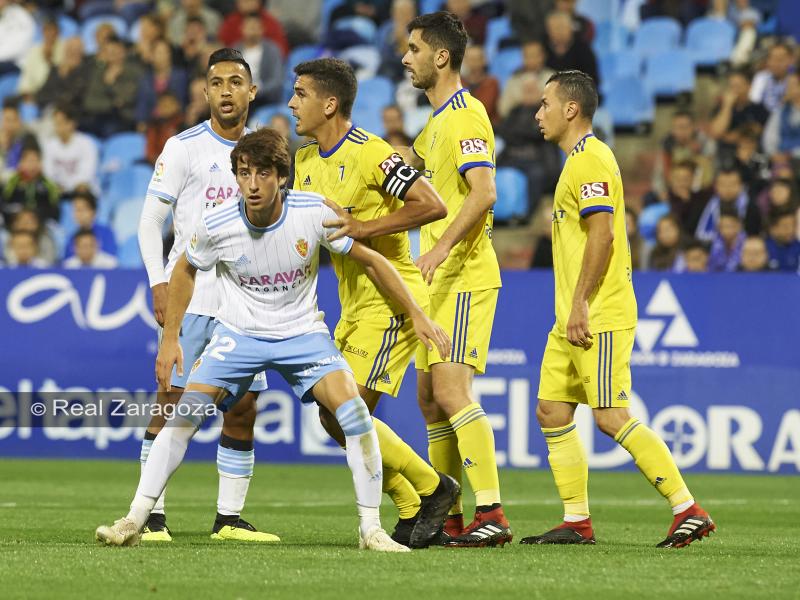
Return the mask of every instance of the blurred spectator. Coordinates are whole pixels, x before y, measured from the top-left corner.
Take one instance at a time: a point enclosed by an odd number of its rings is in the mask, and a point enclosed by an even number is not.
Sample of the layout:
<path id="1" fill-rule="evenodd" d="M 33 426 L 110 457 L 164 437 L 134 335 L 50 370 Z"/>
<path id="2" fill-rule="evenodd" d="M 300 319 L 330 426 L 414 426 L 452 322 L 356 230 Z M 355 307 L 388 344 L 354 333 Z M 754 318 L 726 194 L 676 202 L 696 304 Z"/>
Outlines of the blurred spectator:
<path id="1" fill-rule="evenodd" d="M 157 42 L 166 39 L 166 26 L 162 19 L 156 14 L 151 13 L 143 15 L 139 22 L 140 26 L 138 37 L 134 44 L 133 53 L 138 60 L 142 68 L 149 67 L 153 61 L 153 56 Z"/>
<path id="2" fill-rule="evenodd" d="M 402 131 L 394 131 L 385 135 L 384 138 L 392 147 L 396 148 L 407 147 L 411 147 L 413 144 L 413 139 L 404 132 Z"/>
<path id="3" fill-rule="evenodd" d="M 42 24 L 42 41 L 30 49 L 25 56 L 22 65 L 21 74 L 18 86 L 18 93 L 29 100 L 41 89 L 48 77 L 50 70 L 60 63 L 63 58 L 63 43 L 59 36 L 59 29 L 57 21 L 49 19 Z"/>
<path id="4" fill-rule="evenodd" d="M 243 35 L 242 27 L 245 16 L 254 13 L 260 15 L 262 23 L 264 37 L 273 42 L 280 50 L 284 57 L 288 52 L 289 48 L 286 36 L 280 23 L 263 5 L 263 0 L 236 0 L 236 10 L 227 15 L 219 29 L 218 37 L 221 43 L 229 47 L 235 47 L 241 42 Z"/>
<path id="5" fill-rule="evenodd" d="M 187 129 L 196 125 L 210 117 L 210 111 L 207 100 L 205 96 L 206 82 L 205 77 L 197 77 L 191 81 L 189 88 L 189 101 L 184 111 L 183 129 Z"/>
<path id="6" fill-rule="evenodd" d="M 72 200 L 73 219 L 78 229 L 91 231 L 95 236 L 98 248 L 109 255 L 115 256 L 117 252 L 117 244 L 113 230 L 108 226 L 98 223 L 96 219 L 97 203 L 96 197 L 88 192 L 78 192 L 73 195 Z M 64 256 L 68 258 L 75 254 L 75 248 L 73 242 L 66 245 Z"/>
<path id="7" fill-rule="evenodd" d="M 133 130 L 135 125 L 137 90 L 142 76 L 139 66 L 129 60 L 127 47 L 118 37 L 112 37 L 107 44 L 104 60 L 96 62 L 91 73 L 83 105 L 85 120 L 82 124 L 82 129 L 103 138 L 118 132 Z"/>
<path id="8" fill-rule="evenodd" d="M 653 188 L 657 196 L 661 199 L 667 198 L 668 194 L 667 183 L 672 165 L 681 162 L 691 162 L 694 167 L 691 183 L 691 190 L 699 190 L 707 188 L 712 184 L 714 164 L 715 146 L 696 125 L 694 118 L 691 112 L 684 110 L 679 110 L 672 114 L 669 134 L 662 141 L 660 151 L 656 161 L 653 179 Z"/>
<path id="9" fill-rule="evenodd" d="M 291 123 L 289 119 L 285 114 L 279 113 L 274 113 L 267 126 L 277 131 L 288 141 L 290 153 L 292 160 L 296 151 L 303 142 L 291 133 Z"/>
<path id="10" fill-rule="evenodd" d="M 796 273 L 800 272 L 800 241 L 797 236 L 797 215 L 795 210 L 787 207 L 773 209 L 770 214 L 769 236 L 766 241 L 766 245 L 769 256 L 769 265 L 771 269 L 780 271 Z"/>
<path id="11" fill-rule="evenodd" d="M 648 266 L 649 270 L 661 271 L 670 271 L 675 268 L 676 262 L 679 257 L 681 245 L 683 237 L 681 233 L 679 221 L 672 215 L 668 214 L 660 218 L 656 226 L 656 242 L 651 251 L 648 257 Z"/>
<path id="12" fill-rule="evenodd" d="M 646 251 L 644 240 L 641 235 L 638 226 L 638 213 L 632 208 L 625 208 L 626 226 L 626 232 L 631 256 L 632 268 L 637 271 L 642 269 L 644 255 Z"/>
<path id="13" fill-rule="evenodd" d="M 207 65 L 203 59 L 208 54 L 211 47 L 207 38 L 207 29 L 203 19 L 196 17 L 190 17 L 187 22 L 180 44 L 179 53 L 180 61 L 184 69 L 190 77 L 199 76 L 205 77 Z"/>
<path id="14" fill-rule="evenodd" d="M 706 244 L 696 239 L 692 239 L 684 245 L 681 257 L 681 261 L 682 267 L 681 272 L 694 273 L 704 273 L 708 272 L 709 250 Z"/>
<path id="15" fill-rule="evenodd" d="M 42 222 L 36 212 L 28 209 L 24 209 L 15 215 L 10 225 L 11 232 L 24 232 L 33 235 L 36 242 L 36 255 L 44 264 L 49 265 L 54 263 L 58 255 L 58 251 L 54 239 Z"/>
<path id="16" fill-rule="evenodd" d="M 710 197 L 710 192 L 706 189 L 694 191 L 694 181 L 695 165 L 690 161 L 683 161 L 672 164 L 667 187 L 667 199 L 672 213 L 677 219 L 684 234 L 693 235 L 697 227 L 701 215 Z"/>
<path id="17" fill-rule="evenodd" d="M 34 210 L 42 221 L 50 220 L 59 221 L 59 199 L 60 193 L 57 185 L 42 174 L 41 152 L 37 146 L 30 146 L 23 149 L 16 171 L 8 180 L 3 189 L 2 199 L 3 203 L 1 208 L 6 221 L 13 215 L 24 209 Z"/>
<path id="18" fill-rule="evenodd" d="M 494 125 L 499 119 L 498 106 L 500 94 L 500 84 L 496 78 L 488 74 L 486 57 L 482 46 L 476 45 L 471 45 L 466 48 L 461 71 L 462 84 L 470 91 L 471 95 L 478 99 L 484 105 L 490 120 Z"/>
<path id="19" fill-rule="evenodd" d="M 769 49 L 764 69 L 754 75 L 750 92 L 750 98 L 752 102 L 763 104 L 769 111 L 773 111 L 780 105 L 785 93 L 787 81 L 787 76 L 793 67 L 794 57 L 794 50 L 786 42 L 779 42 Z"/>
<path id="20" fill-rule="evenodd" d="M 144 127 L 146 141 L 145 158 L 153 165 L 162 151 L 168 139 L 175 135 L 183 129 L 184 117 L 181 111 L 181 103 L 175 94 L 168 90 L 159 95 L 154 109 Z"/>
<path id="21" fill-rule="evenodd" d="M 404 68 L 401 61 L 408 47 L 408 36 L 407 25 L 417 14 L 416 3 L 412 0 L 393 0 L 391 8 L 391 25 L 381 29 L 382 34 L 378 41 L 378 47 L 381 57 L 381 64 L 379 70 L 379 74 L 390 78 L 395 81 L 403 80 Z"/>
<path id="22" fill-rule="evenodd" d="M 220 14 L 216 11 L 204 4 L 203 0 L 180 0 L 181 7 L 174 12 L 171 17 L 168 26 L 169 39 L 174 43 L 178 43 L 183 39 L 184 33 L 190 19 L 195 18 L 200 19 L 205 25 L 206 30 L 212 32 L 217 32 L 222 21 Z"/>
<path id="23" fill-rule="evenodd" d="M 88 85 L 89 70 L 88 63 L 84 60 L 83 43 L 79 37 L 73 37 L 65 40 L 63 46 L 63 57 L 60 63 L 55 67 L 50 69 L 46 80 L 36 94 L 35 100 L 41 110 L 56 103 L 61 102 L 75 106 L 79 106 L 82 102 Z"/>
<path id="24" fill-rule="evenodd" d="M 771 114 L 763 135 L 763 146 L 766 153 L 771 156 L 781 153 L 800 160 L 800 73 L 791 73 L 786 78 L 786 89 L 783 101 Z"/>
<path id="25" fill-rule="evenodd" d="M 706 3 L 704 0 L 699 1 L 695 0 L 639 0 L 641 20 L 644 20 L 652 17 L 663 16 L 671 17 L 679 21 L 684 27 L 692 20 L 698 17 L 702 16 Z"/>
<path id="26" fill-rule="evenodd" d="M 524 43 L 522 49 L 523 66 L 511 76 L 503 88 L 498 108 L 500 117 L 506 117 L 513 107 L 519 104 L 522 98 L 522 88 L 525 78 L 531 78 L 535 79 L 540 90 L 544 89 L 545 84 L 554 71 L 546 66 L 546 50 L 542 42 L 538 40 L 532 40 Z"/>
<path id="27" fill-rule="evenodd" d="M 709 126 L 710 136 L 719 142 L 718 150 L 721 154 L 731 156 L 734 152 L 735 145 L 737 140 L 737 133 L 744 124 L 755 124 L 761 131 L 769 116 L 769 111 L 761 104 L 750 99 L 750 88 L 751 76 L 748 70 L 742 69 L 730 71 L 727 80 L 727 85 L 718 104 L 713 113 L 714 115 Z"/>
<path id="28" fill-rule="evenodd" d="M 106 51 L 109 43 L 119 38 L 113 25 L 108 22 L 101 22 L 95 30 L 94 38 L 95 37 L 96 50 L 95 54 L 89 57 L 90 64 L 93 65 L 98 61 L 102 62 L 106 61 Z"/>
<path id="29" fill-rule="evenodd" d="M 577 13 L 577 0 L 555 0 L 555 10 L 566 13 L 570 16 L 572 23 L 572 27 L 576 38 L 587 44 L 591 44 L 594 39 L 595 33 L 595 27 L 591 20 L 584 16 Z"/>
<path id="30" fill-rule="evenodd" d="M 256 98 L 252 106 L 256 106 L 280 102 L 283 90 L 284 68 L 283 56 L 277 45 L 264 37 L 263 23 L 258 13 L 251 13 L 245 16 L 242 25 L 242 42 L 238 47 L 251 69 L 254 84 L 258 89 Z"/>
<path id="31" fill-rule="evenodd" d="M 543 201 L 536 213 L 534 227 L 536 237 L 536 241 L 531 260 L 530 268 L 540 268 L 553 269 L 552 236 L 553 206 L 552 201 Z"/>
<path id="32" fill-rule="evenodd" d="M 770 182 L 769 186 L 761 195 L 758 200 L 758 205 L 764 220 L 768 219 L 769 213 L 773 208 L 780 208 L 787 207 L 796 210 L 800 205 L 793 180 L 788 178 L 775 178 Z"/>
<path id="33" fill-rule="evenodd" d="M 281 22 L 289 42 L 289 46 L 293 48 L 299 45 L 314 43 L 319 40 L 321 29 L 322 10 L 323 0 L 304 0 L 300 3 L 296 0 L 269 0 L 269 11 Z"/>
<path id="34" fill-rule="evenodd" d="M 13 267 L 48 268 L 49 264 L 38 256 L 39 250 L 36 237 L 28 231 L 12 231 L 10 238 L 5 254 L 7 265 Z"/>
<path id="35" fill-rule="evenodd" d="M 97 179 L 98 157 L 98 149 L 94 141 L 87 135 L 77 131 L 77 112 L 71 105 L 59 104 L 53 112 L 54 134 L 44 137 L 42 144 L 43 166 L 44 175 L 58 185 L 62 193 L 70 193 L 81 185 L 86 185 L 96 193 L 99 188 Z"/>
<path id="36" fill-rule="evenodd" d="M 534 2 L 530 0 L 505 0 L 514 36 L 523 43 L 527 41 L 545 39 L 545 24 L 546 16 L 553 8 L 553 0 L 541 0 Z"/>
<path id="37" fill-rule="evenodd" d="M 581 40 L 576 38 L 572 26 L 572 18 L 565 12 L 552 12 L 547 17 L 546 25 L 547 35 L 546 43 L 547 53 L 547 66 L 556 71 L 576 69 L 584 72 L 591 76 L 598 85 L 600 84 L 595 54 L 589 45 Z"/>
<path id="38" fill-rule="evenodd" d="M 331 13 L 330 18 L 330 24 L 340 18 L 354 16 L 360 16 L 371 20 L 378 26 L 389 18 L 390 0 L 341 0 L 336 7 Z"/>
<path id="39" fill-rule="evenodd" d="M 498 158 L 498 165 L 516 167 L 526 174 L 528 181 L 528 215 L 534 210 L 541 196 L 545 191 L 554 189 L 561 167 L 560 155 L 556 146 L 545 142 L 540 129 L 534 117 L 541 103 L 541 91 L 534 79 L 530 78 L 523 82 L 521 103 L 514 107 L 496 128 L 496 132 L 505 142 L 505 146 Z"/>
<path id="40" fill-rule="evenodd" d="M 402 110 L 396 105 L 385 106 L 382 112 L 382 120 L 384 131 L 386 136 L 396 133 L 405 133 L 404 120 Z"/>
<path id="41" fill-rule="evenodd" d="M 118 263 L 116 258 L 102 251 L 98 247 L 98 242 L 92 230 L 88 229 L 81 229 L 72 237 L 72 244 L 75 249 L 75 255 L 63 261 L 63 267 L 69 269 L 88 268 L 111 269 L 117 267 Z"/>
<path id="42" fill-rule="evenodd" d="M 138 89 L 135 118 L 140 130 L 145 131 L 148 120 L 155 115 L 153 115 L 157 100 L 161 95 L 168 92 L 176 98 L 181 106 L 185 103 L 188 83 L 185 71 L 181 68 L 177 68 L 173 63 L 173 58 L 171 46 L 165 39 L 155 41 L 151 58 L 151 63 L 147 67 L 145 75 L 140 79 Z"/>
<path id="43" fill-rule="evenodd" d="M 717 231 L 712 241 L 708 264 L 709 271 L 716 272 L 732 272 L 736 270 L 740 262 L 742 247 L 746 236 L 742 228 L 742 222 L 735 208 L 731 206 L 721 207 L 717 225 Z"/>
<path id="44" fill-rule="evenodd" d="M 745 232 L 749 235 L 759 235 L 761 226 L 761 216 L 756 205 L 750 199 L 746 190 L 743 185 L 741 176 L 738 170 L 733 169 L 719 171 L 715 181 L 715 193 L 705 206 L 698 223 L 695 236 L 704 241 L 710 241 L 714 239 L 718 226 L 719 217 L 722 211 L 731 208 L 743 222 Z"/>
<path id="45" fill-rule="evenodd" d="M 17 72 L 26 54 L 33 45 L 34 41 L 36 26 L 34 19 L 26 9 L 9 0 L 0 0 L 0 41 L 0 75 L 11 72 Z"/>
<path id="46" fill-rule="evenodd" d="M 741 126 L 737 132 L 737 140 L 733 165 L 741 174 L 743 182 L 751 197 L 755 198 L 764 190 L 770 177 L 768 157 L 760 149 L 760 138 L 758 127 L 752 123 Z"/>
<path id="47" fill-rule="evenodd" d="M 486 37 L 486 30 L 488 22 L 488 17 L 479 10 L 474 9 L 470 0 L 447 0 L 444 9 L 454 14 L 461 20 L 472 43 L 479 45 L 483 45 Z"/>
<path id="48" fill-rule="evenodd" d="M 2 112 L 2 122 L 0 122 L 0 182 L 8 178 L 16 168 L 20 160 L 24 148 L 36 145 L 36 139 L 25 127 L 22 121 L 19 110 L 19 101 L 14 98 L 6 98 L 3 103 Z"/>
<path id="49" fill-rule="evenodd" d="M 759 236 L 748 236 L 745 240 L 742 246 L 740 262 L 737 270 L 743 272 L 762 272 L 771 270 L 768 263 L 769 257 L 764 239 Z"/>
<path id="50" fill-rule="evenodd" d="M 715 11 L 709 16 L 715 16 L 719 18 L 726 18 L 738 29 L 735 45 L 730 57 L 731 63 L 737 67 L 748 65 L 758 39 L 757 27 L 761 23 L 762 17 L 759 11 L 750 6 L 749 0 L 737 0 L 729 6 L 728 0 L 714 0 Z"/>

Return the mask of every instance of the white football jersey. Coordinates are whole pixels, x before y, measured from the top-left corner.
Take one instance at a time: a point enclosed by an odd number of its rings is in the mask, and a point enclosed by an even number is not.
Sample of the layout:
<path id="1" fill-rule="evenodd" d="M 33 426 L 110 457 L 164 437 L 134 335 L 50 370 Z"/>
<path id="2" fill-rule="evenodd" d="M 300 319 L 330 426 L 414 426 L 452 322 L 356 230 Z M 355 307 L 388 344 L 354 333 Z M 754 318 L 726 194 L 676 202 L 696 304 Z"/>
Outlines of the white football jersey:
<path id="1" fill-rule="evenodd" d="M 324 228 L 322 222 L 336 219 L 335 213 L 323 203 L 323 197 L 317 194 L 291 190 L 282 192 L 283 207 L 281 216 L 275 224 L 265 228 L 255 227 L 246 217 L 243 200 L 213 209 L 205 213 L 186 248 L 187 260 L 200 270 L 212 270 L 216 265 L 217 285 L 220 302 L 217 319 L 231 329 L 248 336 L 271 340 L 279 340 L 314 332 L 330 333 L 317 306 L 318 251 L 321 244 L 334 253 L 348 254 L 354 241 L 348 236 L 329 243 L 326 236 L 336 228 Z"/>
<path id="2" fill-rule="evenodd" d="M 148 196 L 153 196 L 172 205 L 174 233 L 174 244 L 170 251 L 165 271 L 168 280 L 179 257 L 199 223 L 204 212 L 221 204 L 235 205 L 239 197 L 239 189 L 231 169 L 230 154 L 236 142 L 227 140 L 214 133 L 208 120 L 169 139 L 157 161 L 147 192 Z M 218 304 L 214 273 L 198 273 L 193 297 L 187 310 L 189 314 L 216 316 Z"/>

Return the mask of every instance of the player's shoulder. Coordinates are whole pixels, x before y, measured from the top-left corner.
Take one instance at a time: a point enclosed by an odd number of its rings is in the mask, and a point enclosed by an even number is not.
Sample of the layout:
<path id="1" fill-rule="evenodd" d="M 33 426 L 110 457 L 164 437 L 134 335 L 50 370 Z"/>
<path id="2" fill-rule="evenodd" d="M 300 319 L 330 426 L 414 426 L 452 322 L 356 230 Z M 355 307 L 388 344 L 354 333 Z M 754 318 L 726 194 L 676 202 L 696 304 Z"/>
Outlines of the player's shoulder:
<path id="1" fill-rule="evenodd" d="M 301 145 L 296 151 L 295 156 L 295 162 L 301 162 L 318 155 L 319 143 L 315 140 L 310 140 Z"/>
<path id="2" fill-rule="evenodd" d="M 186 146 L 193 143 L 206 135 L 208 130 L 204 121 L 201 123 L 178 133 L 168 139 L 167 144 L 180 145 Z"/>
<path id="3" fill-rule="evenodd" d="M 241 220 L 240 209 L 240 205 L 238 201 L 233 202 L 225 202 L 212 208 L 205 210 L 202 216 L 202 219 L 210 235 L 216 234 Z"/>
<path id="4" fill-rule="evenodd" d="M 613 152 L 609 146 L 592 134 L 590 134 L 581 139 L 576 145 L 570 153 L 568 163 L 571 168 L 576 169 L 610 167 L 616 164 L 616 160 L 614 156 Z"/>
<path id="5" fill-rule="evenodd" d="M 319 208 L 325 205 L 323 203 L 324 196 L 314 192 L 291 189 L 286 191 L 285 200 L 290 207 L 307 208 Z"/>
<path id="6" fill-rule="evenodd" d="M 466 89 L 462 89 L 453 96 L 440 110 L 444 109 L 448 122 L 452 122 L 456 128 L 463 129 L 464 127 L 473 128 L 491 127 L 487 112 L 482 102 L 470 94 Z"/>

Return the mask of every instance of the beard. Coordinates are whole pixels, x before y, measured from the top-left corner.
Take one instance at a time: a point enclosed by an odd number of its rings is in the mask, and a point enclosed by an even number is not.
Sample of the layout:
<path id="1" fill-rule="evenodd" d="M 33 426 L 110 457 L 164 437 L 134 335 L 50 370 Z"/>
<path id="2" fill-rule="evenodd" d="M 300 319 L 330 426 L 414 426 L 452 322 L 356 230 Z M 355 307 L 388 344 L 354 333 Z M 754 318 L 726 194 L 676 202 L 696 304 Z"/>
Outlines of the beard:
<path id="1" fill-rule="evenodd" d="M 414 78 L 412 78 L 412 84 L 415 88 L 424 90 L 432 88 L 436 85 L 438 79 L 438 75 L 435 69 L 432 65 L 426 71 L 417 71 Z"/>

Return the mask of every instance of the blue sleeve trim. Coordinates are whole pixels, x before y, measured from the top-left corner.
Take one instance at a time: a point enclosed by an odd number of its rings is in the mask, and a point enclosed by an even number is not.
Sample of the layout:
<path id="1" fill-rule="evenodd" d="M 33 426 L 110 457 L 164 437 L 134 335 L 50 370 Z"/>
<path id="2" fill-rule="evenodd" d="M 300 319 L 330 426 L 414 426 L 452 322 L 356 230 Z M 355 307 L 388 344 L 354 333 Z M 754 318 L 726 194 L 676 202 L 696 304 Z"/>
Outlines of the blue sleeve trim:
<path id="1" fill-rule="evenodd" d="M 348 242 L 346 246 L 342 252 L 340 253 L 344 255 L 349 253 L 354 243 L 354 239 L 352 238 L 348 238 Z"/>
<path id="2" fill-rule="evenodd" d="M 164 192 L 158 191 L 148 187 L 147 194 L 154 196 L 173 204 L 177 203 L 177 198 L 174 197 Z"/>
<path id="3" fill-rule="evenodd" d="M 463 175 L 468 170 L 477 167 L 485 167 L 494 168 L 495 165 L 491 162 L 487 161 L 478 161 L 466 163 L 462 165 L 458 169 L 459 173 Z"/>
<path id="4" fill-rule="evenodd" d="M 584 209 L 580 211 L 580 216 L 583 217 L 596 212 L 603 212 L 614 213 L 613 207 L 605 206 L 591 206 Z"/>
<path id="5" fill-rule="evenodd" d="M 196 269 L 203 271 L 210 271 L 211 267 L 204 269 L 198 265 L 196 263 L 191 257 L 187 248 L 185 252 L 185 255 L 190 265 Z"/>

